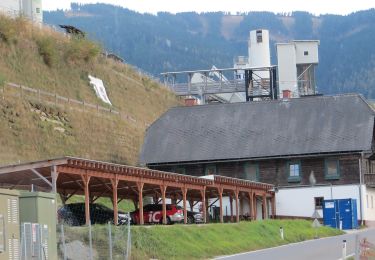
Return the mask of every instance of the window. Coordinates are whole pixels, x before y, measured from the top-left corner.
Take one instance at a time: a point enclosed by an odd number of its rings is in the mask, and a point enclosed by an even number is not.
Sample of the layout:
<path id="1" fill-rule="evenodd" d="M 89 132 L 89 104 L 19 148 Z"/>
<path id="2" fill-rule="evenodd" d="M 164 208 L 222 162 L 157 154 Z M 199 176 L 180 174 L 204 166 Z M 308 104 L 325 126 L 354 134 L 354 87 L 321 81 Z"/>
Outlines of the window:
<path id="1" fill-rule="evenodd" d="M 205 169 L 205 175 L 215 175 L 216 173 L 216 165 L 207 165 Z"/>
<path id="2" fill-rule="evenodd" d="M 339 168 L 339 160 L 335 159 L 327 159 L 325 162 L 325 179 L 333 180 L 335 179 L 339 179 L 340 175 Z"/>
<path id="3" fill-rule="evenodd" d="M 259 168 L 258 164 L 245 163 L 244 168 L 244 179 L 252 181 L 259 181 Z"/>
<path id="4" fill-rule="evenodd" d="M 308 56 L 309 52 L 308 51 L 304 51 L 304 56 Z"/>
<path id="5" fill-rule="evenodd" d="M 288 177 L 288 181 L 291 182 L 299 182 L 301 179 L 301 166 L 300 162 L 288 162 L 287 167 Z"/>
<path id="6" fill-rule="evenodd" d="M 262 41 L 262 30 L 257 30 L 256 33 L 257 43 L 261 43 Z"/>
<path id="7" fill-rule="evenodd" d="M 40 8 L 36 8 L 36 12 L 38 15 L 41 11 L 41 9 Z"/>
<path id="8" fill-rule="evenodd" d="M 316 197 L 314 198 L 315 204 L 315 209 L 322 209 L 323 205 L 324 197 Z"/>
<path id="9" fill-rule="evenodd" d="M 186 174 L 186 172 L 185 168 L 179 167 L 180 168 L 176 168 L 174 171 L 175 173 L 182 174 Z"/>

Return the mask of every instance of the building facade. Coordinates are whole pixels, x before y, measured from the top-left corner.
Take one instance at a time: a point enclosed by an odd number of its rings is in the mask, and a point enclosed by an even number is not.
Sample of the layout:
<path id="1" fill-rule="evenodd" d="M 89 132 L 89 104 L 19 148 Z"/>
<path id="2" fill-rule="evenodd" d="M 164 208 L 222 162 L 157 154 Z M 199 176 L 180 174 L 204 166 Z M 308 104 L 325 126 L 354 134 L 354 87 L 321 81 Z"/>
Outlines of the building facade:
<path id="1" fill-rule="evenodd" d="M 322 203 L 324 199 L 335 199 L 352 198 L 357 200 L 357 216 L 369 225 L 375 220 L 375 211 L 373 207 L 375 178 L 374 143 L 374 112 L 363 97 L 356 95 L 329 96 L 318 96 L 274 101 L 252 102 L 248 103 L 212 105 L 193 107 L 173 108 L 166 113 L 149 128 L 146 134 L 140 160 L 141 163 L 151 168 L 197 176 L 202 176 L 214 174 L 268 183 L 275 185 L 276 203 L 276 215 L 281 218 L 285 217 L 310 218 L 317 209 L 322 217 Z M 244 207 L 243 212 L 248 211 Z"/>
<path id="2" fill-rule="evenodd" d="M 12 17 L 15 17 L 24 16 L 30 20 L 35 23 L 42 24 L 43 22 L 43 17 L 42 0 L 3 0 L 0 4 L 0 11 L 3 13 Z"/>

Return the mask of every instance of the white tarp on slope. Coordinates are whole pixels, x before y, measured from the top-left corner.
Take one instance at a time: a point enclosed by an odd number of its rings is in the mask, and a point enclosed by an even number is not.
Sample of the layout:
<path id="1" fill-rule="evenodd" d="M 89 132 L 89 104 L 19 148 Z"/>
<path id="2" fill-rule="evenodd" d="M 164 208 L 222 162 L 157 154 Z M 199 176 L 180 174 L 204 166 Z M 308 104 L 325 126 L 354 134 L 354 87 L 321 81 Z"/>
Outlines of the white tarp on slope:
<path id="1" fill-rule="evenodd" d="M 90 75 L 88 76 L 90 80 L 90 85 L 92 85 L 98 98 L 99 98 L 104 102 L 108 104 L 112 105 L 107 95 L 106 90 L 105 88 L 102 80 L 94 77 Z"/>

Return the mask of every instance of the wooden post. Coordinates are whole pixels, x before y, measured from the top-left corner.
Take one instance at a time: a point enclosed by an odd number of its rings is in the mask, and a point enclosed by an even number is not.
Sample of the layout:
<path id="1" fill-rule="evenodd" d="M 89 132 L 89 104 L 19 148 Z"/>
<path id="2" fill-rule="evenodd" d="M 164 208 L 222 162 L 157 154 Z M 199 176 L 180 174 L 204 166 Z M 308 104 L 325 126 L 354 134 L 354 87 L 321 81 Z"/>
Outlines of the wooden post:
<path id="1" fill-rule="evenodd" d="M 229 195 L 230 203 L 230 221 L 233 222 L 233 198 L 232 194 Z"/>
<path id="2" fill-rule="evenodd" d="M 113 204 L 114 218 L 114 224 L 117 225 L 118 223 L 118 185 L 119 181 L 117 177 L 115 179 L 111 179 L 113 195 L 113 199 L 112 200 Z"/>
<path id="3" fill-rule="evenodd" d="M 256 195 L 257 194 L 253 193 L 253 204 L 254 220 L 257 220 L 257 200 Z"/>
<path id="4" fill-rule="evenodd" d="M 206 203 L 205 193 L 206 187 L 202 187 L 204 188 L 201 190 L 200 189 L 202 201 L 202 210 L 204 222 L 205 223 L 207 222 L 207 218 L 206 220 L 207 216 Z"/>
<path id="5" fill-rule="evenodd" d="M 275 219 L 276 219 L 276 204 L 275 195 L 274 193 L 271 199 L 272 209 L 272 218 Z"/>
<path id="6" fill-rule="evenodd" d="M 167 224 L 166 207 L 166 192 L 167 186 L 163 185 L 160 186 L 160 187 L 162 195 L 162 206 L 163 220 L 163 224 Z"/>
<path id="7" fill-rule="evenodd" d="M 90 198 L 89 187 L 89 183 L 91 176 L 87 175 L 81 175 L 82 180 L 84 185 L 85 201 L 85 215 L 86 225 L 89 225 L 90 223 L 90 201 L 89 203 Z"/>
<path id="8" fill-rule="evenodd" d="M 190 210 L 193 211 L 194 203 L 194 199 L 190 199 L 188 200 L 189 202 Z"/>
<path id="9" fill-rule="evenodd" d="M 187 200 L 186 202 L 187 197 L 186 199 L 187 195 L 187 189 L 188 188 L 184 187 L 182 189 L 183 200 L 183 204 L 184 212 L 183 211 L 184 217 L 184 224 L 187 224 L 187 202 L 186 204 Z"/>
<path id="10" fill-rule="evenodd" d="M 236 211 L 236 222 L 239 223 L 239 192 L 237 188 L 235 191 L 235 195 Z"/>
<path id="11" fill-rule="evenodd" d="M 56 165 L 54 165 L 53 167 L 52 165 L 51 171 L 52 187 L 52 192 L 55 193 L 57 192 L 57 182 L 58 174 Z"/>
<path id="12" fill-rule="evenodd" d="M 223 189 L 224 188 L 220 187 L 218 189 L 219 196 L 220 216 L 220 223 L 221 223 L 225 222 L 223 220 L 223 203 L 222 199 L 223 193 Z"/>
<path id="13" fill-rule="evenodd" d="M 268 218 L 267 217 L 267 202 L 266 193 L 264 193 L 262 197 L 262 202 L 263 200 L 262 204 L 263 218 L 264 219 Z"/>
<path id="14" fill-rule="evenodd" d="M 254 209 L 254 205 L 253 207 L 254 201 L 253 196 L 253 192 L 248 192 L 249 206 L 250 216 L 250 220 L 255 220 Z"/>
<path id="15" fill-rule="evenodd" d="M 138 194 L 139 211 L 139 224 L 142 225 L 144 224 L 143 207 L 143 191 L 144 183 L 142 182 L 137 182 Z"/>

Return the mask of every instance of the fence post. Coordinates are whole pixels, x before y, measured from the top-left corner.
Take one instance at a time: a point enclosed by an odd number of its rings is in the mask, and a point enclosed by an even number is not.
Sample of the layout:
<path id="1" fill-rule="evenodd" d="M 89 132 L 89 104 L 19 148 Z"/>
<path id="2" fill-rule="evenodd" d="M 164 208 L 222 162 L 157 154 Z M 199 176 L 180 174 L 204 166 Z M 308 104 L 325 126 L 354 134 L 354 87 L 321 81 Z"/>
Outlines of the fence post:
<path id="1" fill-rule="evenodd" d="M 357 233 L 355 236 L 355 257 L 354 255 L 355 260 L 359 260 L 360 258 L 360 245 L 359 236 Z"/>
<path id="2" fill-rule="evenodd" d="M 111 260 L 113 259 L 112 252 L 112 239 L 111 228 L 111 224 L 112 223 L 108 222 L 108 228 L 109 244 L 109 259 Z"/>
<path id="3" fill-rule="evenodd" d="M 92 260 L 93 260 L 93 255 L 92 240 L 92 230 L 91 221 L 89 221 L 89 259 Z"/>
<path id="4" fill-rule="evenodd" d="M 64 227 L 62 223 L 61 226 L 61 236 L 63 248 L 63 259 L 66 260 L 67 260 L 66 251 L 65 237 L 64 232 Z"/>
<path id="5" fill-rule="evenodd" d="M 131 255 L 131 239 L 130 224 L 131 220 L 130 213 L 128 213 L 128 216 L 127 229 L 128 227 L 127 234 L 128 232 L 127 237 L 127 249 L 125 259 L 128 260 L 130 259 Z"/>
<path id="6" fill-rule="evenodd" d="M 347 244 L 346 246 L 346 240 L 343 240 L 342 255 L 342 259 L 346 259 L 346 253 L 347 249 L 346 251 Z"/>

